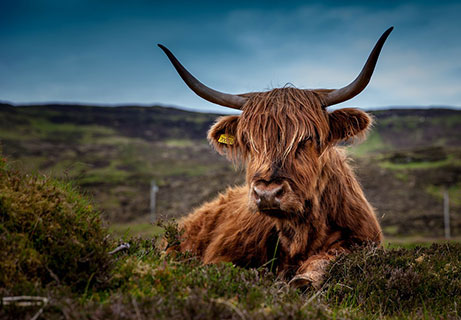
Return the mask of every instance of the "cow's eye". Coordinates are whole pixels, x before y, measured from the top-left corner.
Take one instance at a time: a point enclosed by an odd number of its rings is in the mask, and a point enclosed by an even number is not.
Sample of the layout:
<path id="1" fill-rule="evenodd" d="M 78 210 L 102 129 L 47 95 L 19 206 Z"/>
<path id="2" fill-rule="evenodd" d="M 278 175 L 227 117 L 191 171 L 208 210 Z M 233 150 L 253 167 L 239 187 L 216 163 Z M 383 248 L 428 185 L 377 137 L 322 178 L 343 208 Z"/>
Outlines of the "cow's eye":
<path id="1" fill-rule="evenodd" d="M 304 151 L 304 150 L 306 147 L 310 142 L 312 140 L 311 137 L 308 137 L 304 139 L 298 144 L 296 151 L 296 155 L 297 155 L 301 152 Z"/>
<path id="2" fill-rule="evenodd" d="M 246 135 L 242 135 L 241 140 L 240 138 L 241 146 L 245 151 L 250 151 L 251 147 L 250 149 L 250 144 L 247 136 Z"/>

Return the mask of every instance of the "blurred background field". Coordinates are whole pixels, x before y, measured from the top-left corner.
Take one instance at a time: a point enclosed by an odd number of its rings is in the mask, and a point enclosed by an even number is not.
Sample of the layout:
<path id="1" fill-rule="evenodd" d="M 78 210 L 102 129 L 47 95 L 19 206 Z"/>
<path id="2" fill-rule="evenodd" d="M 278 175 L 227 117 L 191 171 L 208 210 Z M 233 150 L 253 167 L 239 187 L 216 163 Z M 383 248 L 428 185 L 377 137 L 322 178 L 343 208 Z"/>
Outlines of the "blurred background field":
<path id="1" fill-rule="evenodd" d="M 2 104 L 0 108 L 0 144 L 3 155 L 11 166 L 30 172 L 37 172 L 73 182 L 91 198 L 94 205 L 103 212 L 103 217 L 113 233 L 119 235 L 151 237 L 161 231 L 152 224 L 153 220 L 179 218 L 232 185 L 244 183 L 244 172 L 215 153 L 206 141 L 206 131 L 219 115 L 189 112 L 177 109 L 160 107 L 101 107 L 74 105 L 40 105 L 18 106 Z M 451 235 L 457 241 L 461 236 L 461 111 L 448 109 L 395 109 L 372 111 L 376 123 L 365 142 L 347 147 L 357 174 L 368 198 L 376 210 L 386 236 L 393 243 L 435 241 L 444 237 L 443 194 L 446 189 L 449 196 Z M 156 198 L 155 214 L 151 213 L 150 191 L 153 180 L 159 189 Z"/>

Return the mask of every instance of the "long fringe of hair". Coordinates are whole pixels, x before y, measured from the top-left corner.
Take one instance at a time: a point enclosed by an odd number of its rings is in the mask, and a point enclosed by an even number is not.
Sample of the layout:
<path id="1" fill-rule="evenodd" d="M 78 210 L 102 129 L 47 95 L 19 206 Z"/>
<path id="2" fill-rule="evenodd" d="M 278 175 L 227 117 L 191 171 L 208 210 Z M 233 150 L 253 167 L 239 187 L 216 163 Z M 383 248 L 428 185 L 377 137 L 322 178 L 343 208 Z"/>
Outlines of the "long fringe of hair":
<path id="1" fill-rule="evenodd" d="M 241 145 L 251 145 L 252 152 L 256 152 L 260 156 L 271 158 L 283 156 L 279 159 L 283 162 L 299 143 L 307 139 L 315 141 L 325 141 L 329 133 L 328 119 L 326 113 L 322 111 L 322 103 L 321 96 L 314 91 L 302 90 L 291 87 L 286 87 L 253 94 L 243 108 L 243 112 L 237 130 L 237 136 Z"/>

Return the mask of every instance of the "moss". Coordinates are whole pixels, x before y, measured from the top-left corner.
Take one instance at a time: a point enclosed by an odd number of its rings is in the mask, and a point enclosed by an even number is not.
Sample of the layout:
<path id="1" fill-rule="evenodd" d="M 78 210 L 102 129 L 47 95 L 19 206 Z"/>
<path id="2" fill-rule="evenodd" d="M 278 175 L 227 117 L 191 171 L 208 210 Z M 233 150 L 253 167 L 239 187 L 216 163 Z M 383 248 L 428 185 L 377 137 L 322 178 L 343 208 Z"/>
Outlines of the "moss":
<path id="1" fill-rule="evenodd" d="M 3 257 L 0 261 L 0 288 L 7 292 L 22 292 L 25 288 L 56 283 L 70 285 L 73 290 L 81 291 L 88 287 L 101 285 L 109 271 L 110 259 L 106 252 L 110 246 L 106 237 L 108 232 L 102 227 L 98 211 L 70 185 L 38 175 L 26 175 L 8 168 L 3 160 L 0 171 L 0 247 Z"/>

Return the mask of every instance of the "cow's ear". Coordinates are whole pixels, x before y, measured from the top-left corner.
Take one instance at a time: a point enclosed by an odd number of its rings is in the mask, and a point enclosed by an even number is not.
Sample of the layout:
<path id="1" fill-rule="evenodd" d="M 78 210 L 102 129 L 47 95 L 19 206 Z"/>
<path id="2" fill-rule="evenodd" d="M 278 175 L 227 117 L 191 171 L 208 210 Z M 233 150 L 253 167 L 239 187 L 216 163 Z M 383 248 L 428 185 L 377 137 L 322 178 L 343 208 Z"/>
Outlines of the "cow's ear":
<path id="1" fill-rule="evenodd" d="M 362 111 L 354 108 L 343 108 L 329 113 L 330 137 L 330 141 L 334 142 L 342 140 L 347 140 L 353 137 L 362 137 L 366 134 L 367 130 L 372 125 L 372 119 L 369 115 Z"/>
<path id="2" fill-rule="evenodd" d="M 222 155 L 225 155 L 229 158 L 233 158 L 237 151 L 238 145 L 236 135 L 239 116 L 234 115 L 232 116 L 226 116 L 218 118 L 216 122 L 210 129 L 208 133 L 208 139 L 218 153 Z"/>

